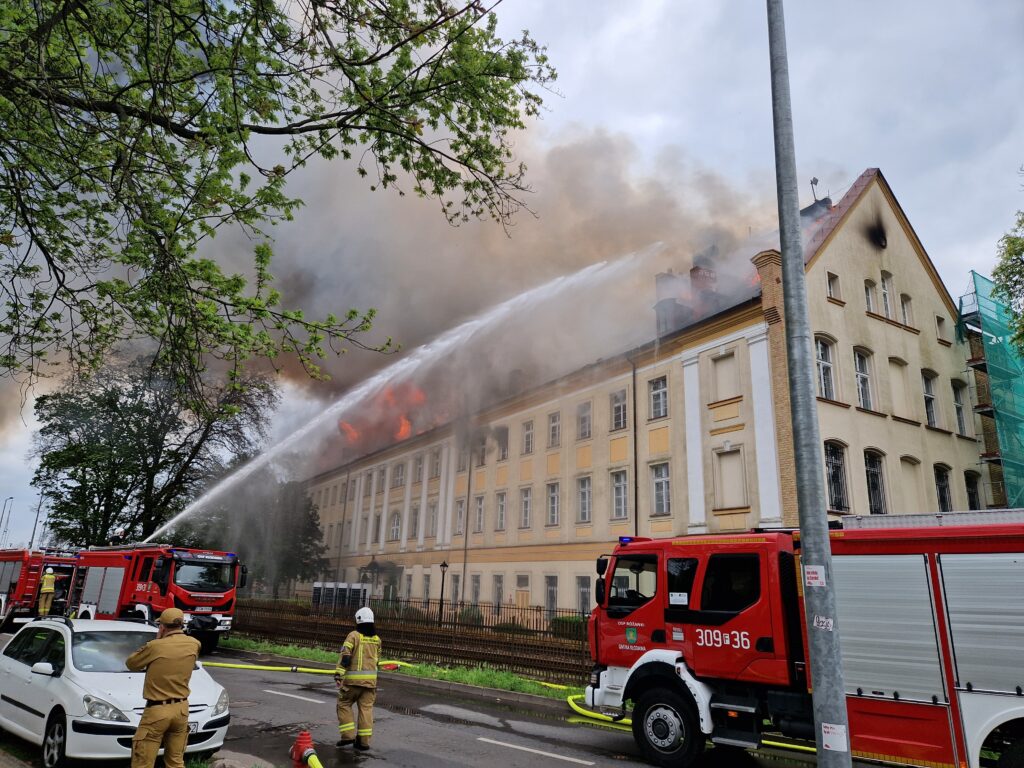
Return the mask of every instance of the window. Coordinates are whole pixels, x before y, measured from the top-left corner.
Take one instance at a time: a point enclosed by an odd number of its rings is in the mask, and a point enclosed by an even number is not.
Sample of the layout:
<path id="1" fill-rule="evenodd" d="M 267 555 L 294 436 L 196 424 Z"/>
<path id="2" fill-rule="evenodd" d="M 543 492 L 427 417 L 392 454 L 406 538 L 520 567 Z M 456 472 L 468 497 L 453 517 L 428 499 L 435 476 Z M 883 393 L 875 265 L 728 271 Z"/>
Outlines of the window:
<path id="1" fill-rule="evenodd" d="M 651 471 L 653 487 L 653 516 L 659 516 L 670 515 L 671 509 L 669 467 L 668 463 L 663 463 L 651 466 Z"/>
<path id="2" fill-rule="evenodd" d="M 55 633 L 48 629 L 36 629 L 23 632 L 4 649 L 3 655 L 14 659 L 28 666 L 32 665 L 38 661 L 47 643 Z"/>
<path id="3" fill-rule="evenodd" d="M 815 340 L 818 396 L 830 400 L 836 400 L 835 394 L 833 364 L 833 348 L 831 342 L 818 336 Z"/>
<path id="4" fill-rule="evenodd" d="M 471 575 L 471 594 L 470 598 L 471 604 L 475 606 L 479 605 L 481 588 L 481 577 L 478 573 Z"/>
<path id="5" fill-rule="evenodd" d="M 739 394 L 738 371 L 736 356 L 732 351 L 711 358 L 714 390 L 714 399 L 719 400 L 731 399 Z"/>
<path id="6" fill-rule="evenodd" d="M 590 438 L 592 429 L 592 404 L 588 402 L 577 405 L 577 439 L 581 440 Z"/>
<path id="7" fill-rule="evenodd" d="M 968 502 L 968 506 L 970 510 L 982 510 L 981 498 L 979 490 L 979 474 L 972 472 L 965 472 L 965 483 Z"/>
<path id="8" fill-rule="evenodd" d="M 870 369 L 869 353 L 863 350 L 854 350 L 854 358 L 858 405 L 862 408 L 868 410 L 873 410 L 873 402 Z"/>
<path id="9" fill-rule="evenodd" d="M 545 606 L 549 614 L 553 614 L 557 610 L 558 604 L 558 578 L 554 575 L 547 575 L 545 578 Z"/>
<path id="10" fill-rule="evenodd" d="M 869 450 L 864 452 L 866 478 L 867 484 L 869 507 L 870 514 L 886 514 L 887 510 L 885 495 L 885 489 L 883 473 L 883 457 L 879 452 Z"/>
<path id="11" fill-rule="evenodd" d="M 845 449 L 842 444 L 834 441 L 825 441 L 825 466 L 829 509 L 834 511 L 843 512 L 849 511 L 845 464 Z"/>
<path id="12" fill-rule="evenodd" d="M 354 500 L 356 492 L 356 483 L 351 481 L 348 485 L 348 500 Z"/>
<path id="13" fill-rule="evenodd" d="M 484 496 L 475 496 L 475 507 L 474 530 L 475 533 L 479 533 L 483 531 L 484 525 Z"/>
<path id="14" fill-rule="evenodd" d="M 430 600 L 431 574 L 423 574 L 423 591 L 422 596 L 424 600 Z"/>
<path id="15" fill-rule="evenodd" d="M 612 488 L 613 492 L 612 497 L 613 504 L 612 509 L 612 520 L 619 520 L 626 519 L 628 515 L 628 479 L 626 470 L 619 470 L 611 473 Z"/>
<path id="16" fill-rule="evenodd" d="M 591 522 L 591 476 L 577 478 L 577 522 L 582 523 L 587 523 Z"/>
<path id="17" fill-rule="evenodd" d="M 379 543 L 380 541 L 382 520 L 382 513 L 377 513 L 374 517 L 374 525 L 372 539 L 372 543 Z"/>
<path id="18" fill-rule="evenodd" d="M 935 465 L 934 470 L 935 485 L 939 511 L 945 513 L 952 511 L 952 504 L 949 479 L 949 468 L 942 465 Z"/>
<path id="19" fill-rule="evenodd" d="M 715 497 L 714 501 L 716 509 L 735 509 L 747 507 L 745 467 L 742 452 L 738 447 L 714 451 L 713 456 L 715 491 Z"/>
<path id="20" fill-rule="evenodd" d="M 890 273 L 881 272 L 881 293 L 883 314 L 887 318 L 893 318 L 892 277 Z"/>
<path id="21" fill-rule="evenodd" d="M 495 530 L 500 531 L 505 530 L 506 524 L 506 507 L 507 495 L 505 491 L 496 493 L 495 506 L 496 506 L 495 525 Z"/>
<path id="22" fill-rule="evenodd" d="M 548 442 L 547 444 L 549 448 L 557 448 L 560 444 L 560 412 L 555 412 L 548 415 Z"/>
<path id="23" fill-rule="evenodd" d="M 648 382 L 649 394 L 649 419 L 665 418 L 668 414 L 667 377 L 663 376 Z"/>
<path id="24" fill-rule="evenodd" d="M 410 509 L 409 528 L 409 537 L 413 539 L 417 539 L 419 534 L 419 522 L 420 504 L 413 504 Z"/>
<path id="25" fill-rule="evenodd" d="M 434 449 L 430 455 L 430 478 L 436 478 L 440 477 L 441 453 L 440 449 Z"/>
<path id="26" fill-rule="evenodd" d="M 465 517 L 465 500 L 459 499 L 456 503 L 456 526 L 455 535 L 461 535 L 464 533 Z"/>
<path id="27" fill-rule="evenodd" d="M 413 472 L 413 483 L 421 483 L 423 479 L 424 459 L 423 454 L 419 454 L 414 457 Z"/>
<path id="28" fill-rule="evenodd" d="M 364 480 L 364 497 L 370 497 L 373 493 L 373 471 L 366 473 Z"/>
<path id="29" fill-rule="evenodd" d="M 943 341 L 949 341 L 946 330 L 946 320 L 943 316 L 936 315 L 935 319 L 937 338 Z"/>
<path id="30" fill-rule="evenodd" d="M 902 323 L 907 326 L 913 326 L 912 298 L 907 294 L 900 294 L 901 319 Z"/>
<path id="31" fill-rule="evenodd" d="M 458 451 L 457 466 L 457 471 L 462 472 L 466 471 L 468 467 L 469 455 L 469 448 L 463 447 Z"/>
<path id="32" fill-rule="evenodd" d="M 892 391 L 892 412 L 897 415 L 912 415 L 913 410 L 912 405 L 908 406 L 909 383 L 907 364 L 898 358 L 889 357 L 889 379 Z"/>
<path id="33" fill-rule="evenodd" d="M 330 487 L 330 499 L 327 506 L 332 506 L 336 503 L 337 495 L 337 485 Z"/>
<path id="34" fill-rule="evenodd" d="M 431 502 L 428 504 L 427 525 L 426 536 L 432 538 L 436 537 L 437 532 L 438 512 L 438 507 L 437 502 Z"/>
<path id="35" fill-rule="evenodd" d="M 559 483 L 556 482 L 547 484 L 547 517 L 546 524 L 549 526 L 557 526 L 559 523 L 559 500 L 560 492 Z"/>
<path id="36" fill-rule="evenodd" d="M 933 427 L 938 427 L 938 422 L 936 398 L 934 388 L 935 374 L 928 371 L 922 371 L 922 384 L 926 421 L 927 425 Z"/>
<path id="37" fill-rule="evenodd" d="M 952 390 L 957 432 L 962 435 L 967 435 L 967 427 L 964 408 L 964 384 L 957 381 L 952 381 Z"/>
<path id="38" fill-rule="evenodd" d="M 453 574 L 452 581 L 452 602 L 457 603 L 461 601 L 461 574 Z"/>
<path id="39" fill-rule="evenodd" d="M 717 611 L 738 613 L 755 604 L 760 599 L 760 557 L 756 554 L 717 554 L 710 557 L 707 565 L 702 588 L 700 610 L 705 611 Z"/>
<path id="40" fill-rule="evenodd" d="M 398 512 L 393 512 L 390 519 L 389 534 L 389 541 L 395 541 L 400 538 L 401 530 L 401 518 Z"/>
<path id="41" fill-rule="evenodd" d="M 654 598 L 657 592 L 657 577 L 658 559 L 656 555 L 645 555 L 638 554 L 616 558 L 615 568 L 611 575 L 608 604 L 609 609 L 615 609 L 613 615 L 620 618 Z"/>
<path id="42" fill-rule="evenodd" d="M 685 608 L 689 606 L 694 581 L 699 564 L 699 560 L 695 558 L 672 558 L 667 560 L 667 586 L 670 610 L 674 607 L 679 608 Z"/>
<path id="43" fill-rule="evenodd" d="M 532 420 L 523 422 L 522 427 L 522 454 L 532 454 L 534 449 L 534 424 Z"/>
<path id="44" fill-rule="evenodd" d="M 495 431 L 495 437 L 497 445 L 497 461 L 503 461 L 508 459 L 509 431 L 508 427 L 498 427 Z"/>
<path id="45" fill-rule="evenodd" d="M 842 299 L 839 279 L 838 275 L 829 272 L 826 273 L 827 289 L 827 297 L 839 300 Z"/>
<path id="46" fill-rule="evenodd" d="M 517 574 L 516 579 L 516 588 L 522 590 L 528 590 L 530 587 L 530 580 L 528 574 Z"/>
<path id="47" fill-rule="evenodd" d="M 532 497 L 532 488 L 524 488 L 520 490 L 520 528 L 531 528 Z"/>
<path id="48" fill-rule="evenodd" d="M 475 463 L 476 467 L 481 467 L 485 465 L 486 461 L 486 438 L 480 438 L 474 449 Z"/>
<path id="49" fill-rule="evenodd" d="M 628 424 L 627 411 L 626 390 L 622 389 L 611 394 L 610 398 L 611 420 L 611 431 L 626 429 Z"/>
<path id="50" fill-rule="evenodd" d="M 875 312 L 875 290 L 876 286 L 874 282 L 870 280 L 865 280 L 864 285 L 865 305 L 867 312 Z"/>
<path id="51" fill-rule="evenodd" d="M 497 609 L 504 603 L 504 580 L 502 574 L 497 574 L 493 576 L 493 582 L 492 587 L 493 591 L 493 595 L 492 599 L 495 607 Z"/>
<path id="52" fill-rule="evenodd" d="M 589 615 L 593 607 L 591 580 L 590 576 L 576 576 L 577 610 L 582 615 Z"/>
<path id="53" fill-rule="evenodd" d="M 404 577 L 404 596 L 408 601 L 412 596 L 412 581 L 413 577 L 412 574 L 406 574 Z"/>
<path id="54" fill-rule="evenodd" d="M 405 483 L 405 463 L 399 463 L 394 466 L 392 472 L 392 478 L 391 487 L 402 487 Z"/>

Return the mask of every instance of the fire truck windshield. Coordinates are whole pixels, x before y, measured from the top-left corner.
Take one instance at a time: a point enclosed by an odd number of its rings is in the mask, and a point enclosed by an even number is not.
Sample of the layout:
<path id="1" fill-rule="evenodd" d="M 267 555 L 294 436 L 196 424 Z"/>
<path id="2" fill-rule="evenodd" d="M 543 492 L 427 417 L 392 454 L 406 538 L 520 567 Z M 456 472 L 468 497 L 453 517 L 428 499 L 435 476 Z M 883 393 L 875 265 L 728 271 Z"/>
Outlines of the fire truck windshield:
<path id="1" fill-rule="evenodd" d="M 176 585 L 184 589 L 201 592 L 226 592 L 234 587 L 234 565 L 230 563 L 209 563 L 197 564 L 178 562 L 176 566 L 174 580 Z"/>

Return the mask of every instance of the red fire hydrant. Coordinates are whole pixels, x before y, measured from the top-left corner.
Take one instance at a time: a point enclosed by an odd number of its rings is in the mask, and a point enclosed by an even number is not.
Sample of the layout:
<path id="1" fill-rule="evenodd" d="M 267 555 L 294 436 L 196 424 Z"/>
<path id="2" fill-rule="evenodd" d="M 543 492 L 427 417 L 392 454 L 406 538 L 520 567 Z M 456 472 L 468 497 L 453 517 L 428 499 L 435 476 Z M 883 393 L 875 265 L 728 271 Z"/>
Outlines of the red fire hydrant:
<path id="1" fill-rule="evenodd" d="M 310 768 L 323 768 L 319 760 L 316 753 L 311 735 L 309 731 L 301 731 L 290 750 L 290 756 L 293 762 L 293 768 L 305 768 L 307 765 Z"/>

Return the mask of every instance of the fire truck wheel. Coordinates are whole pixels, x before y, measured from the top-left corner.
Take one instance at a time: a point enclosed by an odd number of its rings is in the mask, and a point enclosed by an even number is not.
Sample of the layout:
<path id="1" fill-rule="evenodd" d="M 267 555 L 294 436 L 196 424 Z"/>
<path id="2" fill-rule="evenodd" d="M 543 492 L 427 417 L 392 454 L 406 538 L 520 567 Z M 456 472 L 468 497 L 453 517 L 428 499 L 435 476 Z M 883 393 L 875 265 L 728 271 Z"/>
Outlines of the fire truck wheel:
<path id="1" fill-rule="evenodd" d="M 198 637 L 201 643 L 201 652 L 204 654 L 209 654 L 214 652 L 218 646 L 219 640 L 219 634 L 211 632 L 212 633 L 204 633 Z"/>
<path id="2" fill-rule="evenodd" d="M 62 768 L 68 764 L 65 754 L 67 737 L 67 727 L 65 714 L 62 710 L 56 709 L 51 714 L 46 726 L 42 746 L 43 764 L 45 768 Z"/>
<path id="3" fill-rule="evenodd" d="M 704 748 L 706 738 L 700 730 L 694 704 L 686 697 L 666 688 L 655 688 L 639 697 L 632 714 L 632 726 L 635 739 L 649 762 L 664 768 L 686 768 Z"/>
<path id="4" fill-rule="evenodd" d="M 997 768 L 1024 768 L 1024 740 L 1018 740 L 1012 744 L 1005 750 L 1002 753 L 997 764 Z"/>

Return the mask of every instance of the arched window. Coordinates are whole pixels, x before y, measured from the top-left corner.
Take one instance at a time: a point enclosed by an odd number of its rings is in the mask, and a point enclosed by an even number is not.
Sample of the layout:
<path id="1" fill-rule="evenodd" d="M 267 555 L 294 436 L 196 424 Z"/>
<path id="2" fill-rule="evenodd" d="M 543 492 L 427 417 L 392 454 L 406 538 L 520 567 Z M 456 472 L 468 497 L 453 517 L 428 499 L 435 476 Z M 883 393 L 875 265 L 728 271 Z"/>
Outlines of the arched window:
<path id="1" fill-rule="evenodd" d="M 875 304 L 876 305 L 875 295 L 876 285 L 874 281 L 869 279 L 864 281 L 865 308 L 869 312 L 876 312 Z"/>
<path id="2" fill-rule="evenodd" d="M 388 537 L 390 541 L 395 541 L 400 538 L 401 528 L 401 518 L 398 512 L 393 512 L 390 519 L 389 531 L 389 535 Z"/>
<path id="3" fill-rule="evenodd" d="M 843 512 L 849 512 L 849 500 L 847 489 L 845 458 L 846 448 L 841 442 L 831 440 L 824 442 L 826 477 L 828 496 L 828 507 L 830 511 Z"/>
<path id="4" fill-rule="evenodd" d="M 936 464 L 934 470 L 935 485 L 939 511 L 944 513 L 951 512 L 953 507 L 952 504 L 949 475 L 950 473 L 948 465 Z"/>
<path id="5" fill-rule="evenodd" d="M 862 408 L 869 410 L 874 410 L 873 390 L 871 378 L 871 354 L 868 350 L 861 348 L 854 348 L 854 363 L 858 404 Z"/>
<path id="6" fill-rule="evenodd" d="M 963 435 L 968 435 L 967 426 L 967 421 L 965 413 L 965 395 L 966 385 L 961 381 L 953 379 L 951 383 L 952 389 L 953 401 L 957 433 Z"/>
<path id="7" fill-rule="evenodd" d="M 900 295 L 901 319 L 902 323 L 907 326 L 913 326 L 912 298 L 907 294 L 905 293 Z"/>
<path id="8" fill-rule="evenodd" d="M 981 510 L 982 506 L 980 490 L 980 476 L 977 472 L 965 471 L 964 476 L 969 510 Z"/>
<path id="9" fill-rule="evenodd" d="M 881 288 L 882 308 L 884 316 L 891 319 L 894 317 L 894 301 L 892 281 L 892 275 L 884 270 L 881 274 Z"/>
<path id="10" fill-rule="evenodd" d="M 937 401 L 935 391 L 935 384 L 936 374 L 932 371 L 926 370 L 922 370 L 922 386 L 926 420 L 927 425 L 933 427 L 939 427 Z"/>
<path id="11" fill-rule="evenodd" d="M 870 514 L 886 514 L 887 510 L 884 473 L 883 467 L 884 457 L 882 453 L 873 449 L 867 449 L 864 454 L 866 479 Z"/>
<path id="12" fill-rule="evenodd" d="M 818 389 L 818 396 L 831 400 L 836 400 L 835 381 L 833 366 L 834 356 L 834 345 L 829 339 L 820 336 L 815 338 L 816 361 Z"/>

